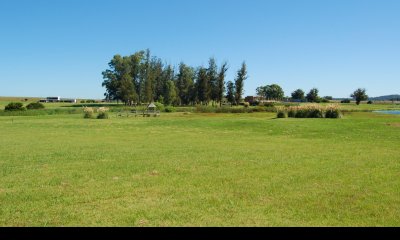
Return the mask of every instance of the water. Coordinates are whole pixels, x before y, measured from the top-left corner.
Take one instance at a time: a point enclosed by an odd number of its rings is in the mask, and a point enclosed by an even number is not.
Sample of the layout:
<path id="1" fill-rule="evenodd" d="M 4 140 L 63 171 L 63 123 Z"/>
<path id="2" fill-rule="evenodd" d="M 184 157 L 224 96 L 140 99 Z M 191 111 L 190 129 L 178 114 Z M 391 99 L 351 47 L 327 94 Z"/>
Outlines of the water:
<path id="1" fill-rule="evenodd" d="M 373 111 L 377 113 L 390 114 L 400 114 L 400 110 L 385 110 L 383 111 Z"/>

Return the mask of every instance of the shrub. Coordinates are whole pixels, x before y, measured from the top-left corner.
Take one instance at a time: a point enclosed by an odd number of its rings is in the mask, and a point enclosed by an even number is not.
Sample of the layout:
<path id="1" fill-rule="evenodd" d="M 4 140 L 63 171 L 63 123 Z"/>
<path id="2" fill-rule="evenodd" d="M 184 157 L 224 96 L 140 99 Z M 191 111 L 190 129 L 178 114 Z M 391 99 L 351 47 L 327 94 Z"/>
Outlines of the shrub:
<path id="1" fill-rule="evenodd" d="M 290 118 L 294 118 L 296 114 L 296 111 L 295 110 L 290 108 L 288 111 L 287 117 L 288 116 Z"/>
<path id="2" fill-rule="evenodd" d="M 27 109 L 24 106 L 23 108 L 23 104 L 19 102 L 13 102 L 9 103 L 6 107 L 5 105 L 5 111 L 23 111 Z"/>
<path id="3" fill-rule="evenodd" d="M 244 102 L 244 107 L 246 107 L 246 108 L 250 106 L 250 103 L 248 102 Z"/>
<path id="4" fill-rule="evenodd" d="M 341 114 L 339 110 L 337 109 L 328 109 L 325 113 L 325 118 L 340 118 L 341 116 Z"/>
<path id="5" fill-rule="evenodd" d="M 97 119 L 108 119 L 109 117 L 107 112 L 100 112 L 97 117 Z"/>
<path id="6" fill-rule="evenodd" d="M 295 113 L 295 118 L 306 118 L 308 117 L 308 113 L 307 110 L 303 109 L 298 109 Z"/>
<path id="7" fill-rule="evenodd" d="M 94 117 L 93 113 L 94 115 L 94 109 L 90 107 L 85 107 L 83 108 L 84 114 L 84 118 L 90 119 L 88 118 L 92 118 Z"/>
<path id="8" fill-rule="evenodd" d="M 153 103 L 156 105 L 157 109 L 157 110 L 162 111 L 164 111 L 164 104 L 163 104 L 159 102 L 158 102 Z"/>
<path id="9" fill-rule="evenodd" d="M 280 109 L 277 113 L 277 118 L 286 118 L 286 114 L 285 111 L 281 110 Z"/>
<path id="10" fill-rule="evenodd" d="M 370 100 L 366 103 L 369 104 L 373 104 L 373 101 Z"/>
<path id="11" fill-rule="evenodd" d="M 164 110 L 166 112 L 174 112 L 177 110 L 172 106 L 166 106 Z"/>
<path id="12" fill-rule="evenodd" d="M 266 108 L 261 106 L 257 106 L 252 109 L 254 113 L 255 112 L 265 112 L 266 110 Z"/>
<path id="13" fill-rule="evenodd" d="M 263 106 L 268 107 L 273 107 L 276 105 L 272 102 L 267 102 L 263 104 L 265 105 Z"/>
<path id="14" fill-rule="evenodd" d="M 340 102 L 342 103 L 350 103 L 351 102 L 350 99 L 345 99 Z"/>
<path id="15" fill-rule="evenodd" d="M 307 117 L 310 118 L 323 118 L 324 116 L 322 109 L 312 109 L 308 111 Z"/>
<path id="16" fill-rule="evenodd" d="M 34 102 L 29 104 L 25 107 L 28 109 L 44 109 L 45 107 L 42 103 L 38 102 Z"/>

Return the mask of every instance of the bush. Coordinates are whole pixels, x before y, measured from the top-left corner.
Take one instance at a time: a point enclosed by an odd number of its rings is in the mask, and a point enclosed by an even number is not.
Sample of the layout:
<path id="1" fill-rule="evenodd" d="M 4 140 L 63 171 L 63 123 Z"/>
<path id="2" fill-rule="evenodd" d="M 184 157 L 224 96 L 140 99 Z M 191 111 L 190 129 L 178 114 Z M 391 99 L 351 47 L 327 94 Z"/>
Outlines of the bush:
<path id="1" fill-rule="evenodd" d="M 244 102 L 244 107 L 246 107 L 246 108 L 250 106 L 250 103 L 248 102 Z"/>
<path id="2" fill-rule="evenodd" d="M 345 99 L 340 102 L 342 103 L 350 103 L 351 102 L 350 99 Z"/>
<path id="3" fill-rule="evenodd" d="M 307 115 L 308 118 L 323 118 L 324 116 L 323 111 L 320 109 L 313 109 L 309 111 Z"/>
<path id="4" fill-rule="evenodd" d="M 261 106 L 257 106 L 252 109 L 254 113 L 255 112 L 265 112 L 266 110 L 266 108 Z"/>
<path id="5" fill-rule="evenodd" d="M 32 109 L 30 110 L 35 109 L 44 109 L 45 107 L 42 103 L 38 102 L 33 102 L 35 103 L 31 103 L 26 106 L 27 109 Z"/>
<path id="6" fill-rule="evenodd" d="M 370 100 L 366 103 L 369 104 L 373 104 L 373 101 Z"/>
<path id="7" fill-rule="evenodd" d="M 267 102 L 263 104 L 265 105 L 263 106 L 268 107 L 273 107 L 276 105 L 272 102 Z"/>
<path id="8" fill-rule="evenodd" d="M 84 107 L 83 109 L 84 113 L 84 118 L 89 119 L 94 117 L 94 112 L 93 108 L 88 107 Z"/>
<path id="9" fill-rule="evenodd" d="M 157 109 L 157 110 L 162 111 L 164 111 L 164 104 L 163 104 L 159 102 L 158 102 L 153 103 L 156 105 Z"/>
<path id="10" fill-rule="evenodd" d="M 5 105 L 5 111 L 23 111 L 27 109 L 24 106 L 23 108 L 23 104 L 19 102 L 13 102 L 9 103 L 6 107 Z"/>
<path id="11" fill-rule="evenodd" d="M 300 109 L 296 111 L 295 114 L 295 118 L 307 118 L 308 116 L 308 111 L 305 109 Z"/>
<path id="12" fill-rule="evenodd" d="M 296 111 L 292 109 L 289 109 L 287 116 L 290 118 L 294 118 L 296 114 Z"/>
<path id="13" fill-rule="evenodd" d="M 86 103 L 96 103 L 96 101 L 91 99 L 90 100 L 86 100 Z"/>
<path id="14" fill-rule="evenodd" d="M 341 113 L 340 113 L 339 109 L 335 109 L 331 108 L 333 109 L 328 109 L 325 113 L 325 118 L 339 118 L 341 117 Z"/>
<path id="15" fill-rule="evenodd" d="M 97 117 L 97 119 L 108 119 L 109 117 L 107 112 L 100 112 Z"/>
<path id="16" fill-rule="evenodd" d="M 166 106 L 164 110 L 166 112 L 174 112 L 177 110 L 172 106 Z"/>
<path id="17" fill-rule="evenodd" d="M 283 111 L 281 110 L 277 112 L 277 118 L 286 118 L 286 113 Z"/>

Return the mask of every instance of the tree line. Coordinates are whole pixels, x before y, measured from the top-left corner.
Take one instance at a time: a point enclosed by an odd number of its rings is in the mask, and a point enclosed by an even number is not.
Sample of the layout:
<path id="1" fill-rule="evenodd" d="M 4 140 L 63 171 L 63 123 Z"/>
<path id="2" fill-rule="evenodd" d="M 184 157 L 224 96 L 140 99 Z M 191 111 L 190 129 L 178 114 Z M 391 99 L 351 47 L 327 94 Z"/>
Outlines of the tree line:
<path id="1" fill-rule="evenodd" d="M 279 85 L 275 84 L 261 86 L 256 88 L 256 93 L 257 95 L 269 100 L 282 100 L 286 98 L 289 99 L 289 98 L 293 101 L 303 102 L 307 101 L 308 102 L 317 102 L 315 103 L 323 102 L 327 102 L 333 99 L 332 96 L 328 96 L 320 97 L 319 95 L 319 91 L 317 88 L 313 88 L 306 94 L 302 89 L 298 89 L 292 92 L 290 97 L 285 97 L 283 89 Z M 355 99 L 357 105 L 359 105 L 361 101 L 367 100 L 368 96 L 364 88 L 358 88 L 349 96 Z"/>
<path id="2" fill-rule="evenodd" d="M 107 101 L 121 101 L 128 105 L 155 102 L 160 102 L 166 105 L 190 105 L 201 104 L 208 105 L 209 103 L 222 105 L 223 99 L 226 98 L 229 103 L 236 105 L 241 101 L 244 88 L 244 83 L 247 78 L 247 67 L 245 62 L 242 63 L 241 68 L 237 71 L 236 78 L 232 81 L 226 81 L 226 74 L 229 68 L 227 62 L 223 62 L 219 67 L 214 58 L 210 58 L 207 67 L 202 66 L 196 67 L 189 66 L 182 62 L 176 68 L 170 64 L 166 64 L 159 58 L 155 56 L 151 56 L 149 48 L 144 51 L 140 51 L 128 56 L 115 55 L 108 64 L 109 68 L 102 72 L 103 78 L 102 86 L 106 88 L 105 97 Z"/>

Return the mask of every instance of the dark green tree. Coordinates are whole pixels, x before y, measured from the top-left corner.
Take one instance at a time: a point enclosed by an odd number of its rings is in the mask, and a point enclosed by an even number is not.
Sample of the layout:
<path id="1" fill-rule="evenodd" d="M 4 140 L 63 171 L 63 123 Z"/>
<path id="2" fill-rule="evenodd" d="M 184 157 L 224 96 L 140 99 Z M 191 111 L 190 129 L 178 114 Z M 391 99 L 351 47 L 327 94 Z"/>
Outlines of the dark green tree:
<path id="1" fill-rule="evenodd" d="M 265 86 L 265 96 L 267 99 L 274 100 L 282 100 L 284 97 L 284 92 L 282 88 L 279 85 L 275 84 L 271 84 L 273 85 L 269 85 Z"/>
<path id="2" fill-rule="evenodd" d="M 197 96 L 199 101 L 203 104 L 208 105 L 209 101 L 210 101 L 209 88 L 209 82 L 208 78 L 207 69 L 203 67 L 200 67 L 197 72 Z"/>
<path id="3" fill-rule="evenodd" d="M 247 67 L 245 62 L 243 62 L 241 67 L 239 71 L 238 69 L 236 80 L 235 78 L 235 100 L 236 104 L 239 104 L 243 94 L 244 88 L 244 81 L 248 78 L 247 73 Z"/>
<path id="4" fill-rule="evenodd" d="M 209 61 L 209 65 L 207 70 L 208 82 L 208 89 L 207 95 L 208 93 L 208 99 L 212 100 L 214 105 L 215 100 L 216 102 L 218 98 L 218 68 L 216 62 L 214 58 L 210 58 Z"/>
<path id="5" fill-rule="evenodd" d="M 175 102 L 177 97 L 175 84 L 174 81 L 170 80 L 169 79 L 166 83 L 166 85 L 164 97 L 164 104 L 167 105 L 174 105 Z"/>
<path id="6" fill-rule="evenodd" d="M 235 90 L 235 86 L 233 82 L 232 81 L 228 81 L 227 84 L 227 97 L 226 95 L 227 101 L 232 105 L 237 103 L 235 103 L 236 99 L 235 97 L 236 95 Z"/>
<path id="7" fill-rule="evenodd" d="M 351 95 L 351 97 L 355 99 L 357 105 L 359 105 L 361 101 L 364 101 L 368 99 L 368 95 L 366 93 L 366 89 L 362 88 L 359 88 L 355 90 Z"/>
<path id="8" fill-rule="evenodd" d="M 227 62 L 224 62 L 222 65 L 218 74 L 217 94 L 217 100 L 219 103 L 221 107 L 222 105 L 222 101 L 224 96 L 225 90 L 225 79 L 226 73 L 228 69 Z"/>
<path id="9" fill-rule="evenodd" d="M 184 105 L 188 105 L 191 101 L 191 89 L 193 88 L 194 80 L 194 70 L 190 67 L 186 65 L 182 62 L 179 66 L 179 71 L 176 78 L 177 87 L 178 91 L 178 95 L 180 103 Z"/>
<path id="10" fill-rule="evenodd" d="M 292 99 L 297 100 L 303 101 L 305 98 L 305 93 L 302 89 L 298 89 L 294 91 L 291 94 Z"/>
<path id="11" fill-rule="evenodd" d="M 320 97 L 318 96 L 318 92 L 319 92 L 317 88 L 312 88 L 306 96 L 307 101 L 310 102 L 318 102 L 320 101 Z"/>

